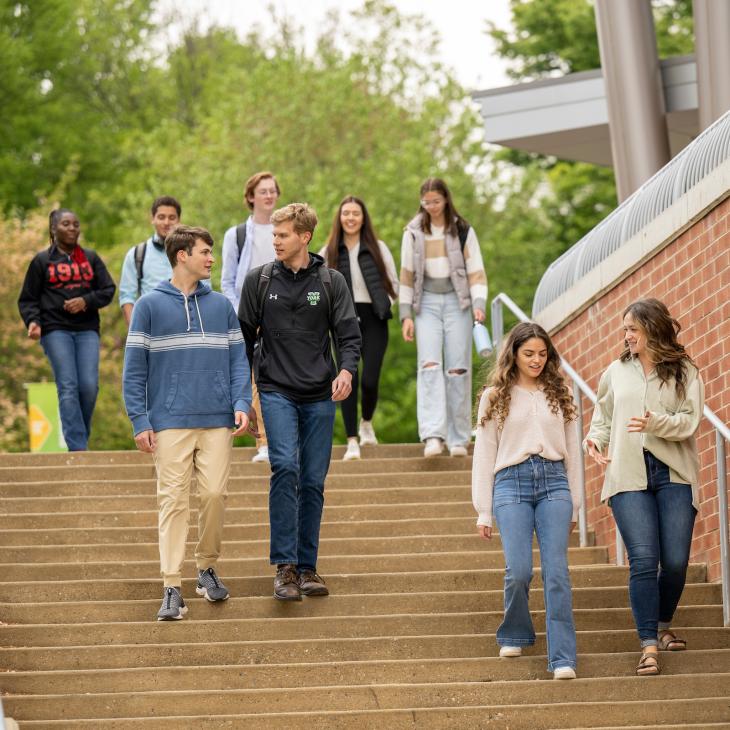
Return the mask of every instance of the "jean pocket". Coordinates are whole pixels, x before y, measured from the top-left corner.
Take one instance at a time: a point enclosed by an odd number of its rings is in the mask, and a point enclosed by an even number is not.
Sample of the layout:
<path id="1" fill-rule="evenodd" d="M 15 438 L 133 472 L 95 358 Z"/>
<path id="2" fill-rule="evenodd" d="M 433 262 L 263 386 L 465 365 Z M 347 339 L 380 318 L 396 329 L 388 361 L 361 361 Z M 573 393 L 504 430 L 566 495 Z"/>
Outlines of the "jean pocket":
<path id="1" fill-rule="evenodd" d="M 510 504 L 516 504 L 519 500 L 519 487 L 517 479 L 510 473 L 510 467 L 501 470 L 495 475 L 495 479 L 493 493 L 493 507 L 495 508 Z"/>

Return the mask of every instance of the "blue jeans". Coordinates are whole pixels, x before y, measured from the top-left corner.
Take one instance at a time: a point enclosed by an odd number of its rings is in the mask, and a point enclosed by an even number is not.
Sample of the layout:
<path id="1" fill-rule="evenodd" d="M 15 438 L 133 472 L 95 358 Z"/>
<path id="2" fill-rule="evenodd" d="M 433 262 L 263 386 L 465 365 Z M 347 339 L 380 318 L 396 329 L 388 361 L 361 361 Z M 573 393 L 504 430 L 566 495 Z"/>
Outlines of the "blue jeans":
<path id="1" fill-rule="evenodd" d="M 546 619 L 548 670 L 576 666 L 576 637 L 573 619 L 571 586 L 568 568 L 567 552 L 573 508 L 563 461 L 550 461 L 534 454 L 522 463 L 502 469 L 495 475 L 493 498 L 494 510 L 505 557 L 506 568 L 504 586 L 504 619 L 497 631 L 497 641 L 500 646 L 523 646 L 535 644 L 535 634 L 529 610 L 529 589 L 533 573 L 532 552 L 533 533 L 536 533 L 540 552 Z"/>
<path id="2" fill-rule="evenodd" d="M 270 529 L 270 561 L 272 565 L 294 564 L 301 570 L 316 570 L 320 526 L 324 500 L 324 484 L 330 461 L 336 404 L 330 399 L 308 403 L 299 402 L 279 393 L 259 391 L 260 400 L 268 441 L 271 470 L 269 501 Z"/>
<path id="3" fill-rule="evenodd" d="M 622 492 L 611 497 L 609 503 L 626 548 L 630 565 L 629 594 L 632 611 L 642 647 L 657 644 L 659 622 L 670 624 L 684 588 L 696 511 L 692 504 L 691 485 L 671 482 L 667 465 L 645 450 L 644 457 L 647 476 L 646 490 Z"/>
<path id="4" fill-rule="evenodd" d="M 449 448 L 468 445 L 471 439 L 472 426 L 471 422 L 472 400 L 471 386 L 472 372 L 472 309 L 461 310 L 456 292 L 441 294 L 423 291 L 420 311 L 415 317 L 415 333 L 418 363 L 417 378 L 417 415 L 420 441 L 435 437 L 444 440 Z"/>
<path id="5" fill-rule="evenodd" d="M 41 337 L 40 342 L 51 364 L 58 393 L 59 409 L 64 439 L 70 451 L 86 451 L 91 428 L 91 422 L 98 392 L 99 346 L 99 334 L 95 331 L 83 331 L 55 330 Z"/>

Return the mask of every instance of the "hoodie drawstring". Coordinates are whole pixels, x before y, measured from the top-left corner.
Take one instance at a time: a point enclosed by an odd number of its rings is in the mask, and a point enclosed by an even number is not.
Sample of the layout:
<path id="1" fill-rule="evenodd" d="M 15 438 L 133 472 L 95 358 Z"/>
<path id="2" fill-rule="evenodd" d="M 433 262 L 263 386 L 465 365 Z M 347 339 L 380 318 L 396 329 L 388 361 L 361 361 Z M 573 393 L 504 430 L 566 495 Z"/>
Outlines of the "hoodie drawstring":
<path id="1" fill-rule="evenodd" d="M 184 294 L 182 294 L 184 301 L 184 306 L 186 314 L 187 324 L 187 332 L 190 332 L 191 328 L 191 322 L 190 315 L 188 307 L 188 297 Z M 205 339 L 205 333 L 202 319 L 199 308 L 197 295 L 194 296 L 195 305 L 200 324 L 201 331 L 203 339 Z"/>
<path id="2" fill-rule="evenodd" d="M 205 339 L 205 335 L 202 318 L 200 312 L 198 304 L 198 299 L 196 294 L 194 297 L 196 309 L 198 316 L 200 324 L 203 341 Z"/>

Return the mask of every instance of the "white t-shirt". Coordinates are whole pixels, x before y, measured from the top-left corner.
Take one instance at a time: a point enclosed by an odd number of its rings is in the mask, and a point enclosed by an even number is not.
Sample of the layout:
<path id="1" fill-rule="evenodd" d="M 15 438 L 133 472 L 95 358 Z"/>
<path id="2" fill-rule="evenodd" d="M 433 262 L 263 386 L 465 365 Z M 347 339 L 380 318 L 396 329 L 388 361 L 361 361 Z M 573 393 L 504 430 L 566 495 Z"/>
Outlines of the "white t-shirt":
<path id="1" fill-rule="evenodd" d="M 253 245 L 251 251 L 251 258 L 249 270 L 265 264 L 275 259 L 273 247 L 273 224 L 259 224 L 254 222 L 253 226 L 254 238 Z M 250 244 L 247 240 L 246 245 Z"/>

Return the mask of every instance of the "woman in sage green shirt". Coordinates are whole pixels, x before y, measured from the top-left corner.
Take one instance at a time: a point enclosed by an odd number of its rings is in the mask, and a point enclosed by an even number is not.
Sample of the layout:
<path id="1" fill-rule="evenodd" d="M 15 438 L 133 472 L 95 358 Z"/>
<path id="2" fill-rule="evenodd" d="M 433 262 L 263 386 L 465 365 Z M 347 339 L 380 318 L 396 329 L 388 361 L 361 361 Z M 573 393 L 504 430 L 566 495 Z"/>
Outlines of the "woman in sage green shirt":
<path id="1" fill-rule="evenodd" d="M 698 505 L 698 479 L 699 467 L 695 435 L 703 412 L 704 390 L 697 368 L 677 338 L 681 326 L 658 299 L 644 299 L 631 304 L 623 314 L 625 348 L 619 359 L 613 362 L 602 376 L 590 429 L 583 448 L 598 464 L 607 466 L 601 500 L 608 501 L 627 550 L 630 565 L 629 588 L 630 602 L 641 645 L 642 653 L 636 672 L 640 676 L 659 674 L 658 650 L 678 651 L 686 649 L 686 642 L 671 631 L 671 622 L 684 588 L 694 523 Z"/>

